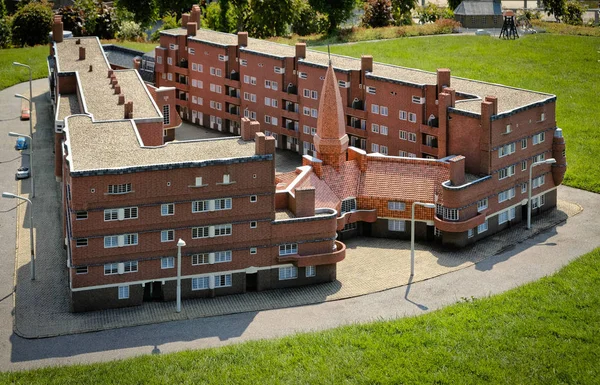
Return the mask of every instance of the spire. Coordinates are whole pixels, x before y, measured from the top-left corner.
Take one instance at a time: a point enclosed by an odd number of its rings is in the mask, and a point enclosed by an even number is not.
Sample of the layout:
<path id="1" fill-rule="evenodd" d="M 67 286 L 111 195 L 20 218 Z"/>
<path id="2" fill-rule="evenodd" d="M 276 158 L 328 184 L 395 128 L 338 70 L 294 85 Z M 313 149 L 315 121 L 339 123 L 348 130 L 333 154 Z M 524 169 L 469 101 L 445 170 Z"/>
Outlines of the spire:
<path id="1" fill-rule="evenodd" d="M 320 97 L 319 110 L 317 125 L 317 132 L 314 138 L 314 142 L 316 149 L 318 158 L 322 160 L 325 165 L 329 164 L 337 168 L 345 161 L 348 144 L 349 139 L 345 132 L 345 118 L 342 100 L 337 81 L 331 62 L 330 62 L 325 78 Z"/>

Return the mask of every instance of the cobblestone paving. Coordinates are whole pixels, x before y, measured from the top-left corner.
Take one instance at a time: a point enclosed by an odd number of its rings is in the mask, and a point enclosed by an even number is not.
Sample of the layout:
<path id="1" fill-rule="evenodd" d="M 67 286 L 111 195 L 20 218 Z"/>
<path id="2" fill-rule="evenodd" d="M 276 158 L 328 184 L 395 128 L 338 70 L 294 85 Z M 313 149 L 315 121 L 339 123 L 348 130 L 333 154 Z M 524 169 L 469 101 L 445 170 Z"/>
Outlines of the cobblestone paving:
<path id="1" fill-rule="evenodd" d="M 78 333 L 176 320 L 191 319 L 242 312 L 253 312 L 270 309 L 311 304 L 363 295 L 408 284 L 410 271 L 410 243 L 406 241 L 371 238 L 359 238 L 347 241 L 347 258 L 338 265 L 337 282 L 292 289 L 274 290 L 221 297 L 184 301 L 181 314 L 176 313 L 174 302 L 161 303 L 153 302 L 137 307 L 75 314 L 69 313 L 69 295 L 66 262 L 67 258 L 61 241 L 60 191 L 53 175 L 51 112 L 48 108 L 44 121 L 36 126 L 36 197 L 34 201 L 34 228 L 36 251 L 36 281 L 30 280 L 29 228 L 29 207 L 20 204 L 17 219 L 17 260 L 15 312 L 15 332 L 22 337 L 35 338 Z M 558 209 L 533 218 L 533 231 L 524 231 L 525 224 L 520 224 L 459 251 L 442 250 L 434 245 L 417 244 L 414 281 L 421 281 L 464 268 L 495 254 L 532 236 L 560 224 L 581 211 L 580 205 L 559 200 Z M 19 183 L 19 194 L 29 196 L 29 182 Z"/>

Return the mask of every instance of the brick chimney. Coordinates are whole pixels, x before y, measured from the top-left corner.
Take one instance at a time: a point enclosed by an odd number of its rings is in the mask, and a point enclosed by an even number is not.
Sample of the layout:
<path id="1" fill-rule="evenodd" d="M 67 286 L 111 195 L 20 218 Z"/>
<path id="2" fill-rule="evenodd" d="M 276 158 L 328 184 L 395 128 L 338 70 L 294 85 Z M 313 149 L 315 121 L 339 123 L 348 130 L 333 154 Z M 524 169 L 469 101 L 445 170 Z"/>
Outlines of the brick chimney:
<path id="1" fill-rule="evenodd" d="M 238 46 L 241 47 L 247 47 L 248 45 L 248 32 L 238 32 Z"/>
<path id="2" fill-rule="evenodd" d="M 127 119 L 133 119 L 133 101 L 129 101 L 124 104 L 124 118 Z"/>
<path id="3" fill-rule="evenodd" d="M 361 70 L 363 73 L 368 72 L 372 72 L 373 70 L 373 57 L 370 55 L 362 55 L 361 58 Z"/>
<path id="4" fill-rule="evenodd" d="M 110 69 L 108 71 L 108 78 L 112 78 L 113 74 L 114 74 L 114 70 Z"/>
<path id="5" fill-rule="evenodd" d="M 496 96 L 486 96 L 485 99 L 486 102 L 488 102 L 492 103 L 492 113 L 493 115 L 497 115 L 498 113 L 498 100 Z"/>
<path id="6" fill-rule="evenodd" d="M 437 79 L 438 93 L 442 92 L 443 91 L 444 87 L 450 87 L 451 85 L 451 73 L 450 69 L 444 68 L 439 68 L 441 69 L 437 69 Z"/>
<path id="7" fill-rule="evenodd" d="M 196 23 L 196 25 L 200 25 L 200 17 L 201 11 L 199 5 L 195 4 L 194 4 L 191 9 L 188 25 L 191 22 Z"/>
<path id="8" fill-rule="evenodd" d="M 449 160 L 450 168 L 450 181 L 453 186 L 459 186 L 465 184 L 465 156 L 459 155 L 454 157 Z"/>
<path id="9" fill-rule="evenodd" d="M 275 154 L 275 140 L 272 136 L 266 137 L 264 133 L 258 131 L 255 136 L 255 154 L 258 155 Z"/>
<path id="10" fill-rule="evenodd" d="M 306 58 L 306 43 L 296 43 L 295 48 L 295 52 L 297 60 L 298 59 L 302 59 Z"/>
<path id="11" fill-rule="evenodd" d="M 114 89 L 115 91 L 114 93 L 118 95 L 119 94 L 121 94 L 121 87 L 120 85 L 116 85 Z"/>
<path id="12" fill-rule="evenodd" d="M 114 88 L 117 86 L 118 82 L 119 81 L 115 78 L 114 77 L 111 81 L 111 85 L 113 89 Z"/>
<path id="13" fill-rule="evenodd" d="M 241 118 L 241 134 L 242 140 L 246 141 L 255 140 L 256 133 L 260 131 L 260 123 L 256 121 L 252 121 L 246 117 Z"/>
<path id="14" fill-rule="evenodd" d="M 86 52 L 85 47 L 79 47 L 79 60 L 85 60 L 86 58 Z"/>
<path id="15" fill-rule="evenodd" d="M 319 159 L 308 155 L 303 155 L 302 160 L 302 166 L 311 166 L 313 170 L 313 171 L 318 178 L 322 179 L 322 166 L 323 162 Z"/>
<path id="16" fill-rule="evenodd" d="M 125 95 L 123 94 L 119 94 L 118 99 L 118 105 L 124 105 L 125 101 Z"/>
<path id="17" fill-rule="evenodd" d="M 196 36 L 198 25 L 196 22 L 188 22 L 187 25 L 187 36 Z"/>
<path id="18" fill-rule="evenodd" d="M 52 30 L 53 39 L 54 41 L 59 43 L 63 41 L 64 32 L 63 27 L 62 16 L 60 15 L 55 15 Z"/>
<path id="19" fill-rule="evenodd" d="M 89 72 L 93 72 L 93 65 L 90 64 L 89 67 Z"/>
<path id="20" fill-rule="evenodd" d="M 189 13 L 184 13 L 183 15 L 182 13 L 181 22 L 182 24 L 180 25 L 184 28 L 187 28 L 187 25 L 189 21 L 190 15 Z"/>
<path id="21" fill-rule="evenodd" d="M 295 197 L 294 212 L 296 217 L 311 217 L 315 215 L 315 187 L 309 187 L 305 188 L 295 188 Z"/>

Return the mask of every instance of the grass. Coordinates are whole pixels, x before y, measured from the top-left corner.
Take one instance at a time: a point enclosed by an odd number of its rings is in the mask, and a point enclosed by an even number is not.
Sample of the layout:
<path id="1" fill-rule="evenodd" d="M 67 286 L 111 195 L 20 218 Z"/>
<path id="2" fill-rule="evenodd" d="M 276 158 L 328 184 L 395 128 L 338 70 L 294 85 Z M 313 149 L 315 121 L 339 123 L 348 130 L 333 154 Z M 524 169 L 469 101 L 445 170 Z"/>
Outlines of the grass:
<path id="1" fill-rule="evenodd" d="M 32 70 L 32 78 L 35 79 L 43 78 L 48 76 L 47 62 L 46 60 L 49 53 L 49 46 L 36 46 L 34 47 L 20 48 L 4 49 L 0 49 L 0 90 L 4 89 L 16 84 L 29 80 L 29 71 L 25 68 L 12 66 L 12 62 L 18 62 L 31 66 Z"/>
<path id="2" fill-rule="evenodd" d="M 535 28 L 544 30 L 547 32 L 555 34 L 572 35 L 587 36 L 591 36 L 600 37 L 600 27 L 582 26 L 575 26 L 562 23 L 557 23 L 545 22 L 537 20 L 532 21 L 532 23 Z"/>
<path id="3" fill-rule="evenodd" d="M 458 36 L 428 37 L 413 39 L 398 39 L 373 43 L 360 43 L 330 47 L 333 53 L 357 57 L 365 53 L 372 54 L 377 61 L 433 71 L 437 68 L 450 67 L 453 75 L 555 94 L 558 98 L 556 106 L 558 126 L 562 128 L 566 139 L 568 167 L 564 183 L 571 186 L 600 193 L 600 137 L 600 107 L 598 103 L 598 85 L 600 81 L 600 38 L 543 34 L 524 36 L 514 41 L 508 41 L 482 36 Z"/>
<path id="4" fill-rule="evenodd" d="M 144 357 L 106 363 L 42 369 L 25 372 L 0 374 L 0 383 L 29 384 L 104 384 L 127 383 L 161 384 L 166 383 L 190 384 L 199 383 L 236 384 L 373 384 L 411 383 L 446 384 L 558 384 L 565 383 L 594 384 L 600 375 L 599 331 L 600 303 L 600 248 L 573 262 L 554 275 L 495 296 L 482 299 L 464 299 L 455 305 L 418 317 L 343 327 L 323 332 L 301 334 L 276 340 L 252 342 L 220 348 Z"/>

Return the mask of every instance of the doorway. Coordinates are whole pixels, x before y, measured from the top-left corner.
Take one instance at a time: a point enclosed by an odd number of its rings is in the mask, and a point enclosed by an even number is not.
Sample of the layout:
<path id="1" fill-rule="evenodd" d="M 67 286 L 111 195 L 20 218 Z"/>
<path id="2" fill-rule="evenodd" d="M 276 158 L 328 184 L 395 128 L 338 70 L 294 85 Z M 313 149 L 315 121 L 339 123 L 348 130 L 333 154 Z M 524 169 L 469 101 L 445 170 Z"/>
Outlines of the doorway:
<path id="1" fill-rule="evenodd" d="M 246 277 L 246 292 L 253 292 L 257 291 L 258 287 L 258 275 L 257 273 L 249 274 L 247 272 Z"/>
<path id="2" fill-rule="evenodd" d="M 164 299 L 163 293 L 162 282 L 160 281 L 155 281 L 153 282 L 147 282 L 144 287 L 144 294 L 143 301 L 163 301 Z"/>

